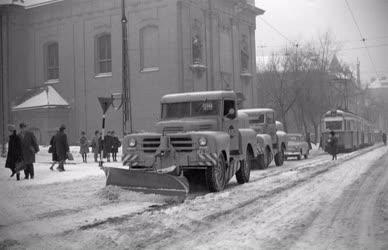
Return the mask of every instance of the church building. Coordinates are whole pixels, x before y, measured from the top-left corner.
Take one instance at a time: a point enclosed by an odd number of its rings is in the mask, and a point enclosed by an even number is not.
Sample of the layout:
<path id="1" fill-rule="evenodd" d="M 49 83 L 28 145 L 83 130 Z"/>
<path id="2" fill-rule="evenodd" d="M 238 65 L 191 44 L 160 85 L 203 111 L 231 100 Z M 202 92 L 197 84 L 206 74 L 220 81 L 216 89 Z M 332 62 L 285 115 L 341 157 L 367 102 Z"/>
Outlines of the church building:
<path id="1" fill-rule="evenodd" d="M 65 124 L 71 143 L 76 143 L 82 130 L 91 138 L 96 130 L 101 129 L 102 111 L 97 97 L 120 96 L 123 88 L 122 73 L 123 51 L 122 40 L 122 0 L 0 0 L 0 84 L 2 131 L 1 141 L 7 134 L 6 127 L 8 123 L 26 122 L 38 137 L 39 143 L 46 144 L 61 124 Z M 164 94 L 192 91 L 221 90 L 235 90 L 241 97 L 241 106 L 252 107 L 258 104 L 257 95 L 255 37 L 256 17 L 265 12 L 255 6 L 254 0 L 124 0 L 128 39 L 128 82 L 132 115 L 133 131 L 152 131 L 154 122 L 160 119 L 160 99 Z M 123 115 L 121 110 L 110 109 L 107 113 L 106 127 L 121 136 Z"/>

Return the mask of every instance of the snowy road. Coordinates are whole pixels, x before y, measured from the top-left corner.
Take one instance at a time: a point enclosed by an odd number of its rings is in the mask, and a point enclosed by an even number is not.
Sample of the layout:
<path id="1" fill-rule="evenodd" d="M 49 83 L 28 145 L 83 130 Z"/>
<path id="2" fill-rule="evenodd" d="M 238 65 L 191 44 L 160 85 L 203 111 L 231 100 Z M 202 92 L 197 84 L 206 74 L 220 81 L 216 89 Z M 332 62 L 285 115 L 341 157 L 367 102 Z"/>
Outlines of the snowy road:
<path id="1" fill-rule="evenodd" d="M 317 153 L 307 160 L 299 161 L 287 161 L 284 167 L 272 167 L 263 171 L 252 171 L 250 183 L 240 186 L 233 181 L 224 192 L 207 194 L 200 191 L 193 193 L 182 203 L 172 198 L 153 195 L 146 195 L 129 192 L 116 188 L 104 188 L 104 176 L 94 163 L 69 165 L 66 173 L 50 172 L 48 164 L 37 163 L 36 180 L 18 182 L 9 179 L 7 170 L 0 169 L 0 247 L 46 249 L 126 249 L 145 248 L 156 249 L 202 249 L 214 248 L 274 249 L 285 248 L 306 249 L 322 249 L 387 248 L 388 196 L 388 166 L 387 146 L 340 155 L 338 162 L 332 162 L 329 156 Z M 43 154 L 37 160 L 43 162 L 48 161 L 47 156 Z"/>

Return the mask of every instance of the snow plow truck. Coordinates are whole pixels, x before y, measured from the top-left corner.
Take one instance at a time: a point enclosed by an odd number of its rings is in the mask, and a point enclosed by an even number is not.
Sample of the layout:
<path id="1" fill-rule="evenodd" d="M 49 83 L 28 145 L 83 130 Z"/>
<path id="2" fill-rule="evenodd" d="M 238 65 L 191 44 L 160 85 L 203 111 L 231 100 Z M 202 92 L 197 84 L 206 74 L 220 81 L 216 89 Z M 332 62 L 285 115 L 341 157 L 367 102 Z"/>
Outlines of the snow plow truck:
<path id="1" fill-rule="evenodd" d="M 233 176 L 236 176 L 237 182 L 241 184 L 248 182 L 250 177 L 250 171 L 256 159 L 259 155 L 257 143 L 256 132 L 249 125 L 248 116 L 244 113 L 237 113 L 237 97 L 234 91 L 209 91 L 205 92 L 193 92 L 164 95 L 161 100 L 161 120 L 156 123 L 156 132 L 129 134 L 123 138 L 123 154 L 122 159 L 124 168 L 104 168 L 107 178 L 107 185 L 115 185 L 124 187 L 135 191 L 156 193 L 170 195 L 180 195 L 189 193 L 189 184 L 186 173 L 193 172 L 204 175 L 208 189 L 212 192 L 221 191 Z"/>

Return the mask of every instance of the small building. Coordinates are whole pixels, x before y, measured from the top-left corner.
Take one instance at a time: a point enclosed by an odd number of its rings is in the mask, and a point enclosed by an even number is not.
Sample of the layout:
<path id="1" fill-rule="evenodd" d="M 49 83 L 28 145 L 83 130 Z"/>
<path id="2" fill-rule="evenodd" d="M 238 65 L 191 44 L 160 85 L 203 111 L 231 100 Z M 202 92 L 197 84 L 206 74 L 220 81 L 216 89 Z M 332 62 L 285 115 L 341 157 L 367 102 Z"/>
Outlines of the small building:
<path id="1" fill-rule="evenodd" d="M 12 105 L 12 101 L 25 94 L 27 89 L 51 87 L 68 102 L 67 113 L 67 120 L 63 121 L 61 117 L 50 119 L 41 135 L 42 143 L 47 143 L 47 136 L 63 122 L 67 127 L 67 132 L 72 143 L 78 141 L 80 131 L 86 131 L 90 138 L 101 125 L 100 121 L 102 113 L 97 97 L 107 97 L 113 94 L 119 95 L 122 91 L 122 49 L 121 0 L 40 0 L 26 1 L 0 0 L 0 45 L 2 54 L 0 62 L 0 78 L 2 102 L 1 115 L 5 123 L 23 120 L 35 127 L 42 125 Z M 231 89 L 242 93 L 242 107 L 253 107 L 258 103 L 257 94 L 255 42 L 256 16 L 261 15 L 265 12 L 256 7 L 253 0 L 125 0 L 128 33 L 129 79 L 134 130 L 153 130 L 153 123 L 160 118 L 160 99 L 164 94 L 190 91 L 221 90 Z M 107 129 L 122 134 L 122 111 L 109 110 L 107 116 Z"/>
<path id="2" fill-rule="evenodd" d="M 14 122 L 16 124 L 20 124 L 21 122 L 28 121 L 30 129 L 33 131 L 37 139 L 40 144 L 47 144 L 51 137 L 59 128 L 60 124 L 66 124 L 69 118 L 70 104 L 51 86 L 44 86 L 39 88 L 28 90 L 26 94 L 21 99 L 12 109 Z"/>

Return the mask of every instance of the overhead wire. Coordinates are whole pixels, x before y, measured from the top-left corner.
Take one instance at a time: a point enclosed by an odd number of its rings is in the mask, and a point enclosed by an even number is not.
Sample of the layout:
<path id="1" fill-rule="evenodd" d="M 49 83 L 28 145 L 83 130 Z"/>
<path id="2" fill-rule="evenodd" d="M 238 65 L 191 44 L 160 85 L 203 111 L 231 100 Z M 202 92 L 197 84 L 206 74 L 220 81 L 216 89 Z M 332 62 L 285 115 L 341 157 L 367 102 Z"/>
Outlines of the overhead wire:
<path id="1" fill-rule="evenodd" d="M 355 24 L 360 35 L 361 39 L 362 43 L 363 42 L 365 50 L 366 50 L 369 58 L 371 62 L 373 68 L 374 68 L 376 75 L 377 78 L 380 75 L 377 72 L 376 67 L 369 50 L 366 44 L 366 39 L 363 35 L 357 21 L 351 8 L 348 2 L 348 0 L 345 0 L 345 2 Z"/>

